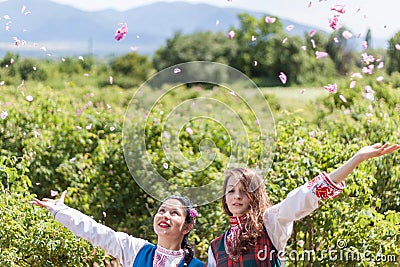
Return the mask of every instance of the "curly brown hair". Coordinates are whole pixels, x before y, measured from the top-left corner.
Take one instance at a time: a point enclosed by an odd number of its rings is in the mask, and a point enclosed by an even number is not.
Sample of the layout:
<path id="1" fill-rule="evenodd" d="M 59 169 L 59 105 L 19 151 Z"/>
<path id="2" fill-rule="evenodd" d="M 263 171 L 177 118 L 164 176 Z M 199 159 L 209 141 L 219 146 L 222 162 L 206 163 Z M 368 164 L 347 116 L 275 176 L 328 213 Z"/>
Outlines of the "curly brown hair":
<path id="1" fill-rule="evenodd" d="M 222 205 L 224 210 L 227 215 L 231 216 L 234 215 L 230 212 L 226 203 L 226 199 L 225 195 L 228 181 L 231 177 L 235 177 L 239 181 L 240 181 L 246 190 L 246 194 L 249 199 L 249 209 L 245 215 L 246 219 L 244 221 L 235 252 L 238 254 L 245 254 L 250 248 L 255 246 L 258 238 L 261 236 L 264 230 L 263 217 L 265 210 L 272 205 L 266 194 L 264 181 L 261 177 L 255 170 L 247 168 L 235 168 L 226 172 L 223 188 L 224 195 L 222 198 Z"/>

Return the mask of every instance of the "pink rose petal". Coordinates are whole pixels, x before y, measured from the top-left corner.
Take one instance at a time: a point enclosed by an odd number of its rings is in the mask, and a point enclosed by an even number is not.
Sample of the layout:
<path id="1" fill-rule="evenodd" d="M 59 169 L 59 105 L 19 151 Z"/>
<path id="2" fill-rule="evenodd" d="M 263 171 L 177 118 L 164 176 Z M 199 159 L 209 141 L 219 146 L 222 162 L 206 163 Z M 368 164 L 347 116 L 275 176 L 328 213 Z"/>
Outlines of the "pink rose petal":
<path id="1" fill-rule="evenodd" d="M 343 30 L 342 36 L 346 39 L 348 39 L 352 37 L 352 33 L 346 30 L 344 32 Z"/>
<path id="2" fill-rule="evenodd" d="M 356 85 L 356 81 L 351 81 L 350 84 L 349 88 L 350 86 L 350 89 L 353 89 Z"/>
<path id="3" fill-rule="evenodd" d="M 315 35 L 317 31 L 314 29 L 309 32 L 309 36 L 312 37 Z"/>
<path id="4" fill-rule="evenodd" d="M 286 28 L 287 31 L 290 31 L 294 29 L 294 25 L 290 24 L 292 25 L 288 25 Z"/>
<path id="5" fill-rule="evenodd" d="M 175 73 L 173 74 L 177 74 L 181 72 L 181 69 L 177 68 L 174 68 L 173 72 Z"/>
<path id="6" fill-rule="evenodd" d="M 284 72 L 280 72 L 279 76 L 278 76 L 282 83 L 285 84 L 286 84 L 287 80 L 287 77 L 285 73 Z"/>
<path id="7" fill-rule="evenodd" d="M 114 38 L 115 40 L 119 41 L 123 39 L 124 39 L 128 32 L 128 28 L 126 23 L 122 23 L 122 26 L 116 30 L 116 32 Z"/>
<path id="8" fill-rule="evenodd" d="M 399 50 L 400 52 L 400 44 L 396 44 L 395 46 L 396 50 Z"/>
<path id="9" fill-rule="evenodd" d="M 326 57 L 329 55 L 327 52 L 324 52 L 316 51 L 316 58 L 318 59 Z"/>
<path id="10" fill-rule="evenodd" d="M 337 87 L 336 83 L 334 84 L 329 84 L 326 86 L 323 87 L 329 92 L 332 93 L 336 93 L 337 91 Z"/>
<path id="11" fill-rule="evenodd" d="M 271 24 L 275 22 L 276 20 L 276 18 L 267 16 L 265 19 L 265 21 L 266 23 Z"/>
<path id="12" fill-rule="evenodd" d="M 378 76 L 376 79 L 376 81 L 380 81 L 379 82 L 384 80 L 384 77 L 382 76 Z"/>
<path id="13" fill-rule="evenodd" d="M 227 35 L 228 39 L 230 39 L 234 38 L 235 34 L 236 33 L 232 30 L 230 31 L 229 31 Z"/>
<path id="14" fill-rule="evenodd" d="M 346 98 L 342 95 L 339 95 L 339 99 L 340 98 L 342 102 L 346 103 L 347 102 Z"/>

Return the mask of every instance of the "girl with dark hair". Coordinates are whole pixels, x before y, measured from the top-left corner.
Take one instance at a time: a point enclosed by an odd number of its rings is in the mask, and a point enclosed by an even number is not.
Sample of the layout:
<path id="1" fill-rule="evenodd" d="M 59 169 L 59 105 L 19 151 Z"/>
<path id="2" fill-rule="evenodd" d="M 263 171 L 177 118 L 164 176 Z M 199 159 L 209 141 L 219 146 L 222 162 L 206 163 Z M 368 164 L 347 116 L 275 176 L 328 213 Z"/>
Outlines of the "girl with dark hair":
<path id="1" fill-rule="evenodd" d="M 238 168 L 231 170 L 226 173 L 223 189 L 222 205 L 225 212 L 230 218 L 230 228 L 211 242 L 208 253 L 208 267 L 222 266 L 226 267 L 235 266 L 281 266 L 281 261 L 287 241 L 291 235 L 294 221 L 302 218 L 318 208 L 319 201 L 338 196 L 344 188 L 344 180 L 360 163 L 368 159 L 391 153 L 400 148 L 400 145 L 376 144 L 361 149 L 349 160 L 340 167 L 329 174 L 324 172 L 305 184 L 291 191 L 285 200 L 276 205 L 271 205 L 266 194 L 263 179 L 253 170 L 246 168 Z"/>
<path id="2" fill-rule="evenodd" d="M 64 202 L 66 191 L 64 191 L 59 199 L 55 200 L 46 198 L 42 200 L 34 199 L 31 203 L 45 208 L 51 211 L 56 219 L 74 234 L 105 250 L 110 255 L 119 259 L 120 263 L 125 267 L 181 267 L 185 266 L 190 267 L 202 267 L 206 265 L 194 257 L 194 253 L 188 241 L 188 236 L 193 227 L 198 214 L 191 202 L 188 198 L 180 196 L 171 196 L 163 200 L 153 220 L 153 228 L 158 237 L 157 246 L 143 239 L 133 237 L 123 232 L 117 232 L 99 223 L 78 211 L 65 205 Z"/>

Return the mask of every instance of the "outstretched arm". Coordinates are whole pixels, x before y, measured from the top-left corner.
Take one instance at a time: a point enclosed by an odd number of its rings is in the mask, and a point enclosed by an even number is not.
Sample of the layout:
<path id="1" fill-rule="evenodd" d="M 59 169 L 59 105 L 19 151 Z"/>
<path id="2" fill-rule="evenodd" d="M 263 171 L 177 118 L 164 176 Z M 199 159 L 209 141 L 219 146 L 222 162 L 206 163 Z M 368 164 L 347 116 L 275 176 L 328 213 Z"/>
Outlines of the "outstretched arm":
<path id="1" fill-rule="evenodd" d="M 67 192 L 65 190 L 59 199 L 56 200 L 45 198 L 41 200 L 35 198 L 30 202 L 33 204 L 50 210 L 53 214 L 56 220 L 63 225 L 75 235 L 85 239 L 95 246 L 97 246 L 103 249 L 110 255 L 119 259 L 123 266 L 132 266 L 132 265 L 137 254 L 141 247 L 147 243 L 147 241 L 142 239 L 133 237 L 125 233 L 120 232 L 116 232 L 110 228 L 98 223 L 88 216 L 80 212 L 65 205 L 64 200 Z"/>
<path id="2" fill-rule="evenodd" d="M 329 176 L 336 184 L 338 184 L 345 180 L 346 177 L 362 162 L 371 158 L 389 154 L 399 149 L 400 145 L 396 144 L 392 145 L 387 144 L 387 143 L 383 145 L 378 143 L 373 145 L 364 147 L 357 152 L 354 156 L 337 169 L 330 173 Z"/>

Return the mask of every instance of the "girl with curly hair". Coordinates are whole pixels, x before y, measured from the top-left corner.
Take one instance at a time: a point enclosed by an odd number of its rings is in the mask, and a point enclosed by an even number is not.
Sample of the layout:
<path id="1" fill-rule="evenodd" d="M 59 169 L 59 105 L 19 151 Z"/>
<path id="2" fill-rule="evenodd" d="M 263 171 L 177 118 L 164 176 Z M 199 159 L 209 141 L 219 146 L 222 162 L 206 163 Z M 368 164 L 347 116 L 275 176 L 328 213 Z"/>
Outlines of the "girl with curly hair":
<path id="1" fill-rule="evenodd" d="M 344 188 L 344 180 L 360 163 L 368 159 L 391 153 L 400 148 L 398 144 L 391 145 L 387 144 L 375 144 L 361 149 L 349 160 L 329 174 L 323 172 L 307 183 L 291 191 L 283 201 L 276 205 L 271 204 L 267 196 L 263 179 L 254 170 L 246 168 L 236 168 L 226 173 L 223 189 L 222 205 L 225 212 L 229 217 L 230 223 L 229 229 L 212 241 L 208 251 L 208 267 L 222 266 L 226 267 L 237 266 L 281 266 L 281 261 L 287 241 L 291 235 L 294 221 L 302 218 L 318 208 L 319 201 L 338 196 Z"/>

